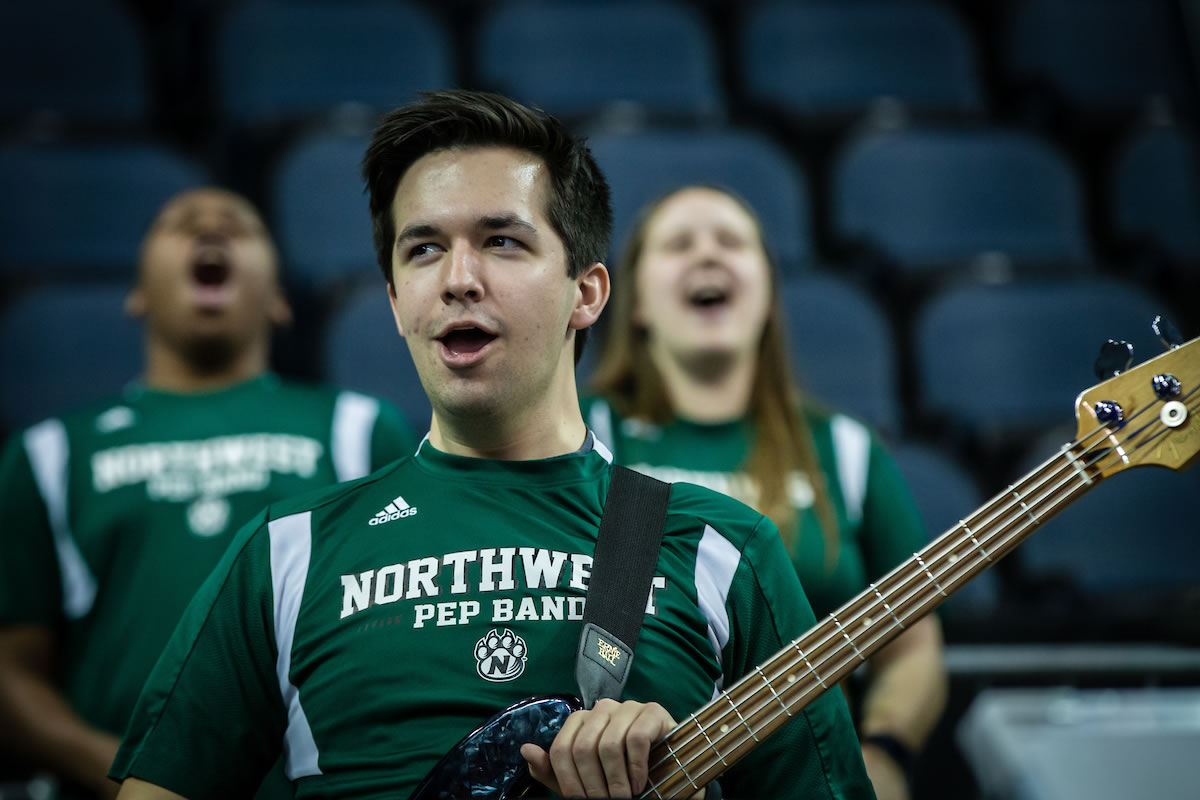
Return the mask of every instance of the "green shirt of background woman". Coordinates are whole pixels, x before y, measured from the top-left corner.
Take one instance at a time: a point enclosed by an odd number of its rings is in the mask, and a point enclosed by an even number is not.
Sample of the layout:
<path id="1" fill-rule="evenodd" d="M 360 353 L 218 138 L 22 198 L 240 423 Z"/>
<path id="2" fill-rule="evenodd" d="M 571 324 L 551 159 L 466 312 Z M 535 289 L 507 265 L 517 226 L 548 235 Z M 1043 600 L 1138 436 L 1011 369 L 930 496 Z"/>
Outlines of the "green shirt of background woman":
<path id="1" fill-rule="evenodd" d="M 773 519 L 781 531 L 817 616 L 828 613 L 920 548 L 925 538 L 918 513 L 891 458 L 868 429 L 850 418 L 808 408 L 789 370 L 775 276 L 756 217 L 742 201 L 717 188 L 692 186 L 668 194 L 644 211 L 617 265 L 606 340 L 591 385 L 599 398 L 584 402 L 585 418 L 601 440 L 609 444 L 618 462 L 638 466 L 660 477 L 704 483 L 739 498 Z M 903 751 L 918 752 L 935 725 L 947 700 L 940 623 L 931 615 L 914 624 L 868 660 L 868 682 L 858 707 L 864 760 L 879 800 L 909 800 Z"/>

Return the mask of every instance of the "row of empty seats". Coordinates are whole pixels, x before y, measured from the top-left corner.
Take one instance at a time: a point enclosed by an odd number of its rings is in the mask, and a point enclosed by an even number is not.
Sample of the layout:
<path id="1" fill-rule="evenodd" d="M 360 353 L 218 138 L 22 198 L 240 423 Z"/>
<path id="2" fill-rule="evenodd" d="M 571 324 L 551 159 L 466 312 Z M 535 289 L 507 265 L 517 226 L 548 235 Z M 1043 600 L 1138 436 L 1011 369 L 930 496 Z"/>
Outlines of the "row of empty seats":
<path id="1" fill-rule="evenodd" d="M 919 113 L 982 114 L 988 107 L 973 36 L 951 7 L 930 2 L 883 0 L 780 2 L 750 5 L 737 17 L 728 55 L 702 9 L 664 0 L 608 2 L 513 2 L 460 8 L 448 19 L 421 5 L 399 2 L 245 2 L 230 4 L 211 43 L 215 93 L 224 125 L 234 127 L 306 116 L 350 101 L 384 109 L 409 100 L 415 91 L 465 82 L 504 91 L 567 116 L 596 112 L 615 102 L 631 102 L 654 113 L 705 119 L 723 116 L 728 102 L 721 75 L 725 58 L 733 62 L 737 94 L 759 107 L 798 118 L 836 117 L 863 111 L 881 98 L 896 99 Z M 1174 4 L 1166 0 L 1106 0 L 1081 4 L 1072 0 L 1025 0 L 1005 19 L 1002 59 L 1009 81 L 1042 83 L 1075 108 L 1104 111 L 1133 109 L 1156 95 L 1186 107 L 1192 105 L 1194 91 Z M 44 0 L 38 3 L 9 3 L 0 14 L 1 116 L 9 118 L 49 108 L 73 118 L 137 122 L 149 108 L 147 55 L 134 20 L 112 0 Z M 463 62 L 473 74 L 456 74 Z"/>
<path id="2" fill-rule="evenodd" d="M 1037 266 L 1087 266 L 1096 262 L 1080 182 L 1069 161 L 1048 144 L 1026 133 L 990 128 L 958 130 L 932 128 L 869 134 L 849 140 L 833 163 L 827 207 L 833 239 L 848 252 L 862 251 L 888 267 L 911 275 L 962 267 L 984 254 L 1000 254 L 1013 263 Z M 99 277 L 127 276 L 141 234 L 161 201 L 181 188 L 210 181 L 206 169 L 155 146 L 26 145 L 0 149 L 0 182 L 11 189 L 0 203 L 0 274 L 10 278 L 53 278 L 56 271 Z M 639 209 L 673 186 L 696 182 L 730 187 L 757 209 L 780 263 L 788 274 L 840 259 L 817 253 L 812 189 L 803 169 L 772 139 L 751 130 L 692 131 L 667 130 L 599 134 L 591 138 L 592 149 L 613 186 L 614 250 L 624 241 Z M 367 206 L 358 166 L 366 146 L 366 135 L 320 134 L 297 143 L 279 162 L 266 200 L 291 281 L 300 288 L 319 288 L 375 271 Z M 1179 128 L 1151 129 L 1131 139 L 1111 168 L 1107 215 L 1115 237 L 1185 265 L 1200 265 L 1200 159 L 1195 139 Z"/>

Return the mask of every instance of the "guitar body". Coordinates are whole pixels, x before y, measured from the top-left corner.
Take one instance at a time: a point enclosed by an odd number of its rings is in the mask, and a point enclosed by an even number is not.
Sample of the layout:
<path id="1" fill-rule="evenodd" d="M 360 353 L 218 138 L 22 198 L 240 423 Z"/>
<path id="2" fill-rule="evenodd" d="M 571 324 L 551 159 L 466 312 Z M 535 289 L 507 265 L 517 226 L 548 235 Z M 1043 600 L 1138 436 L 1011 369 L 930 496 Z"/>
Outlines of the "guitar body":
<path id="1" fill-rule="evenodd" d="M 527 699 L 500 711 L 463 739 L 441 759 L 411 796 L 409 800 L 506 800 L 523 796 L 533 783 L 526 764 L 519 752 L 521 744 L 533 743 L 547 750 L 570 713 L 583 708 L 581 700 L 568 695 L 552 695 Z"/>

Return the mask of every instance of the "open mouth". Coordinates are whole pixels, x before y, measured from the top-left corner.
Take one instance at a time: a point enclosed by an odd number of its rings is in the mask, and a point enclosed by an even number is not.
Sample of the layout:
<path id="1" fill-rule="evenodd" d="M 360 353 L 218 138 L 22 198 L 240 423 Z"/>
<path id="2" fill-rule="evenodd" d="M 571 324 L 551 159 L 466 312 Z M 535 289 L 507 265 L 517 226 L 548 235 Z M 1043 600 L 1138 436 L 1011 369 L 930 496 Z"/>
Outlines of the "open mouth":
<path id="1" fill-rule="evenodd" d="M 191 290 L 190 295 L 195 307 L 207 313 L 220 313 L 227 309 L 233 300 L 234 295 L 233 267 L 228 253 L 224 247 L 201 245 L 194 251 L 189 273 Z"/>
<path id="2" fill-rule="evenodd" d="M 439 339 L 451 355 L 459 355 L 477 353 L 497 337 L 478 328 L 470 327 L 450 331 Z"/>
<path id="3" fill-rule="evenodd" d="M 716 287 L 702 287 L 692 292 L 688 297 L 689 304 L 694 307 L 705 310 L 711 310 L 721 308 L 728 304 L 731 295 L 726 291 Z"/>
<path id="4" fill-rule="evenodd" d="M 192 264 L 192 280 L 203 287 L 221 287 L 229 278 L 229 265 L 221 261 L 214 260 L 208 261 L 199 260 Z"/>
<path id="5" fill-rule="evenodd" d="M 215 252 L 206 252 L 198 255 L 192 265 L 192 277 L 194 282 L 201 287 L 216 288 L 223 286 L 230 278 L 232 271 L 230 265 L 223 255 Z"/>

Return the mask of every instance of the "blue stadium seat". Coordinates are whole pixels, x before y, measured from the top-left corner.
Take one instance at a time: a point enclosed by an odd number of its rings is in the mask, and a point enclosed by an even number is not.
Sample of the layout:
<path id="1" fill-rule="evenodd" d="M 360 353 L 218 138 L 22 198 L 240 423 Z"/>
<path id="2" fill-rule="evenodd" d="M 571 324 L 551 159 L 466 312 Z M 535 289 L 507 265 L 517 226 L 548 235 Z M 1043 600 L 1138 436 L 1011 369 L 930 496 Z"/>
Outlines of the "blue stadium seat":
<path id="1" fill-rule="evenodd" d="M 977 77 L 972 41 L 961 23 L 945 7 L 919 2 L 896 3 L 892 0 L 865 0 L 858 2 L 773 3 L 751 11 L 739 38 L 744 85 L 751 99 L 786 114 L 807 117 L 852 115 L 867 111 L 873 102 L 884 98 L 897 100 L 913 112 L 975 114 L 983 112 L 984 103 Z"/>
<path id="2" fill-rule="evenodd" d="M 1016 9 L 1008 32 L 1006 57 L 1009 71 L 1017 78 L 1045 82 L 1075 108 L 1090 112 L 1117 112 L 1135 110 L 1153 96 L 1164 96 L 1183 108 L 1193 108 L 1195 89 L 1190 77 L 1179 4 L 1169 0 L 1093 0 L 1081 3 L 1076 0 L 1027 0 Z"/>
<path id="3" fill-rule="evenodd" d="M 18 119 L 40 112 L 54 112 L 66 122 L 133 125 L 145 122 L 149 106 L 146 58 L 137 27 L 122 6 L 113 0 L 40 0 L 36 2 L 10 2 L 0 5 L 0 118 Z"/>
<path id="4" fill-rule="evenodd" d="M 845 241 L 866 242 L 903 270 L 919 273 L 932 267 L 956 266 L 987 252 L 1000 252 L 1016 263 L 1035 265 L 1079 265 L 1090 261 L 1079 183 L 1069 163 L 1043 142 L 1024 133 L 996 130 L 913 130 L 866 136 L 852 142 L 834 164 L 832 224 L 836 235 Z"/>
<path id="5" fill-rule="evenodd" d="M 321 348 L 321 365 L 323 378 L 337 385 L 387 398 L 403 412 L 418 432 L 428 430 L 431 416 L 430 406 L 414 367 L 406 343 L 398 334 L 383 282 L 378 281 L 359 288 L 347 296 L 334 311 L 327 326 Z"/>
<path id="6" fill-rule="evenodd" d="M 892 452 L 906 480 L 921 513 L 931 540 L 956 526 L 984 503 L 985 496 L 969 472 L 942 451 L 927 446 L 909 442 L 895 447 Z M 947 613 L 982 615 L 995 611 L 999 596 L 998 580 L 994 572 L 984 572 L 958 590 L 947 602 Z"/>
<path id="7" fill-rule="evenodd" d="M 894 447 L 891 451 L 901 469 L 925 521 L 931 540 L 957 525 L 981 506 L 986 498 L 973 476 L 954 459 L 942 450 L 913 442 L 906 442 Z"/>
<path id="8" fill-rule="evenodd" d="M 900 417 L 893 334 L 887 318 L 869 297 L 845 282 L 826 275 L 807 275 L 782 281 L 781 291 L 791 359 L 802 389 L 835 408 L 851 414 L 885 431 L 894 432 L 899 429 Z"/>
<path id="9" fill-rule="evenodd" d="M 60 146 L 14 146 L 0 149 L 0 183 L 6 190 L 0 204 L 0 241 L 4 242 L 0 264 L 0 273 L 5 279 L 30 278 L 52 278 L 57 274 L 82 274 L 91 279 L 131 279 L 142 236 L 161 206 L 173 193 L 212 182 L 204 170 L 161 147 L 128 145 Z"/>
<path id="10" fill-rule="evenodd" d="M 1150 130 L 1134 138 L 1121 153 L 1111 176 L 1110 195 L 1113 219 L 1120 234 L 1135 239 L 1147 239 L 1172 261 L 1193 264 L 1200 263 L 1200 149 L 1195 138 L 1176 128 Z"/>
<path id="11" fill-rule="evenodd" d="M 704 21 L 694 9 L 654 0 L 600 3 L 519 2 L 501 5 L 480 24 L 477 66 L 478 78 L 487 86 L 558 115 L 577 116 L 598 112 L 617 103 L 630 103 L 655 114 L 692 119 L 718 117 L 723 110 L 716 58 Z"/>
<path id="12" fill-rule="evenodd" d="M 388 110 L 416 99 L 417 91 L 449 88 L 454 82 L 450 47 L 442 27 L 424 9 L 403 3 L 323 4 L 278 5 L 267 3 L 235 7 L 221 29 L 216 50 L 217 78 L 220 105 L 227 120 L 237 126 L 285 121 L 328 112 L 346 103 L 363 104 L 375 110 Z"/>
<path id="13" fill-rule="evenodd" d="M 363 181 L 360 175 L 360 163 L 367 145 L 366 136 L 317 135 L 301 141 L 281 157 L 270 192 L 275 228 L 285 262 L 285 274 L 289 283 L 310 290 L 318 290 L 348 279 L 375 273 L 377 266 L 372 241 L 372 225 Z"/>
<path id="14" fill-rule="evenodd" d="M 1026 432 L 1072 420 L 1075 396 L 1098 382 L 1092 367 L 1102 344 L 1107 338 L 1124 339 L 1135 345 L 1135 361 L 1143 361 L 1163 351 L 1149 327 L 1155 314 L 1171 315 L 1161 302 L 1139 287 L 1110 279 L 1028 280 L 997 286 L 962 286 L 943 291 L 918 312 L 914 332 L 919 410 L 943 416 L 987 437 L 1007 431 Z"/>
<path id="15" fill-rule="evenodd" d="M 1031 575 L 1066 574 L 1085 590 L 1094 592 L 1140 590 L 1160 591 L 1200 586 L 1200 537 L 1195 535 L 1196 498 L 1200 496 L 1200 472 L 1194 469 L 1183 473 L 1148 467 L 1129 470 L 1106 480 L 1049 522 L 1021 546 L 1022 564 Z"/>
<path id="16" fill-rule="evenodd" d="M 590 147 L 610 183 L 614 213 L 613 252 L 618 258 L 640 209 L 668 191 L 690 183 L 710 184 L 732 189 L 746 199 L 762 219 L 768 242 L 785 271 L 801 269 L 813 260 L 808 183 L 803 173 L 782 149 L 758 133 L 728 130 L 719 132 L 649 131 L 631 134 L 602 134 L 590 138 Z"/>
<path id="17" fill-rule="evenodd" d="M 0 312 L 0 429 L 11 431 L 44 418 L 69 411 L 115 394 L 139 374 L 143 363 L 142 325 L 124 315 L 124 302 L 128 289 L 123 286 L 70 285 L 41 287 L 19 295 Z"/>

